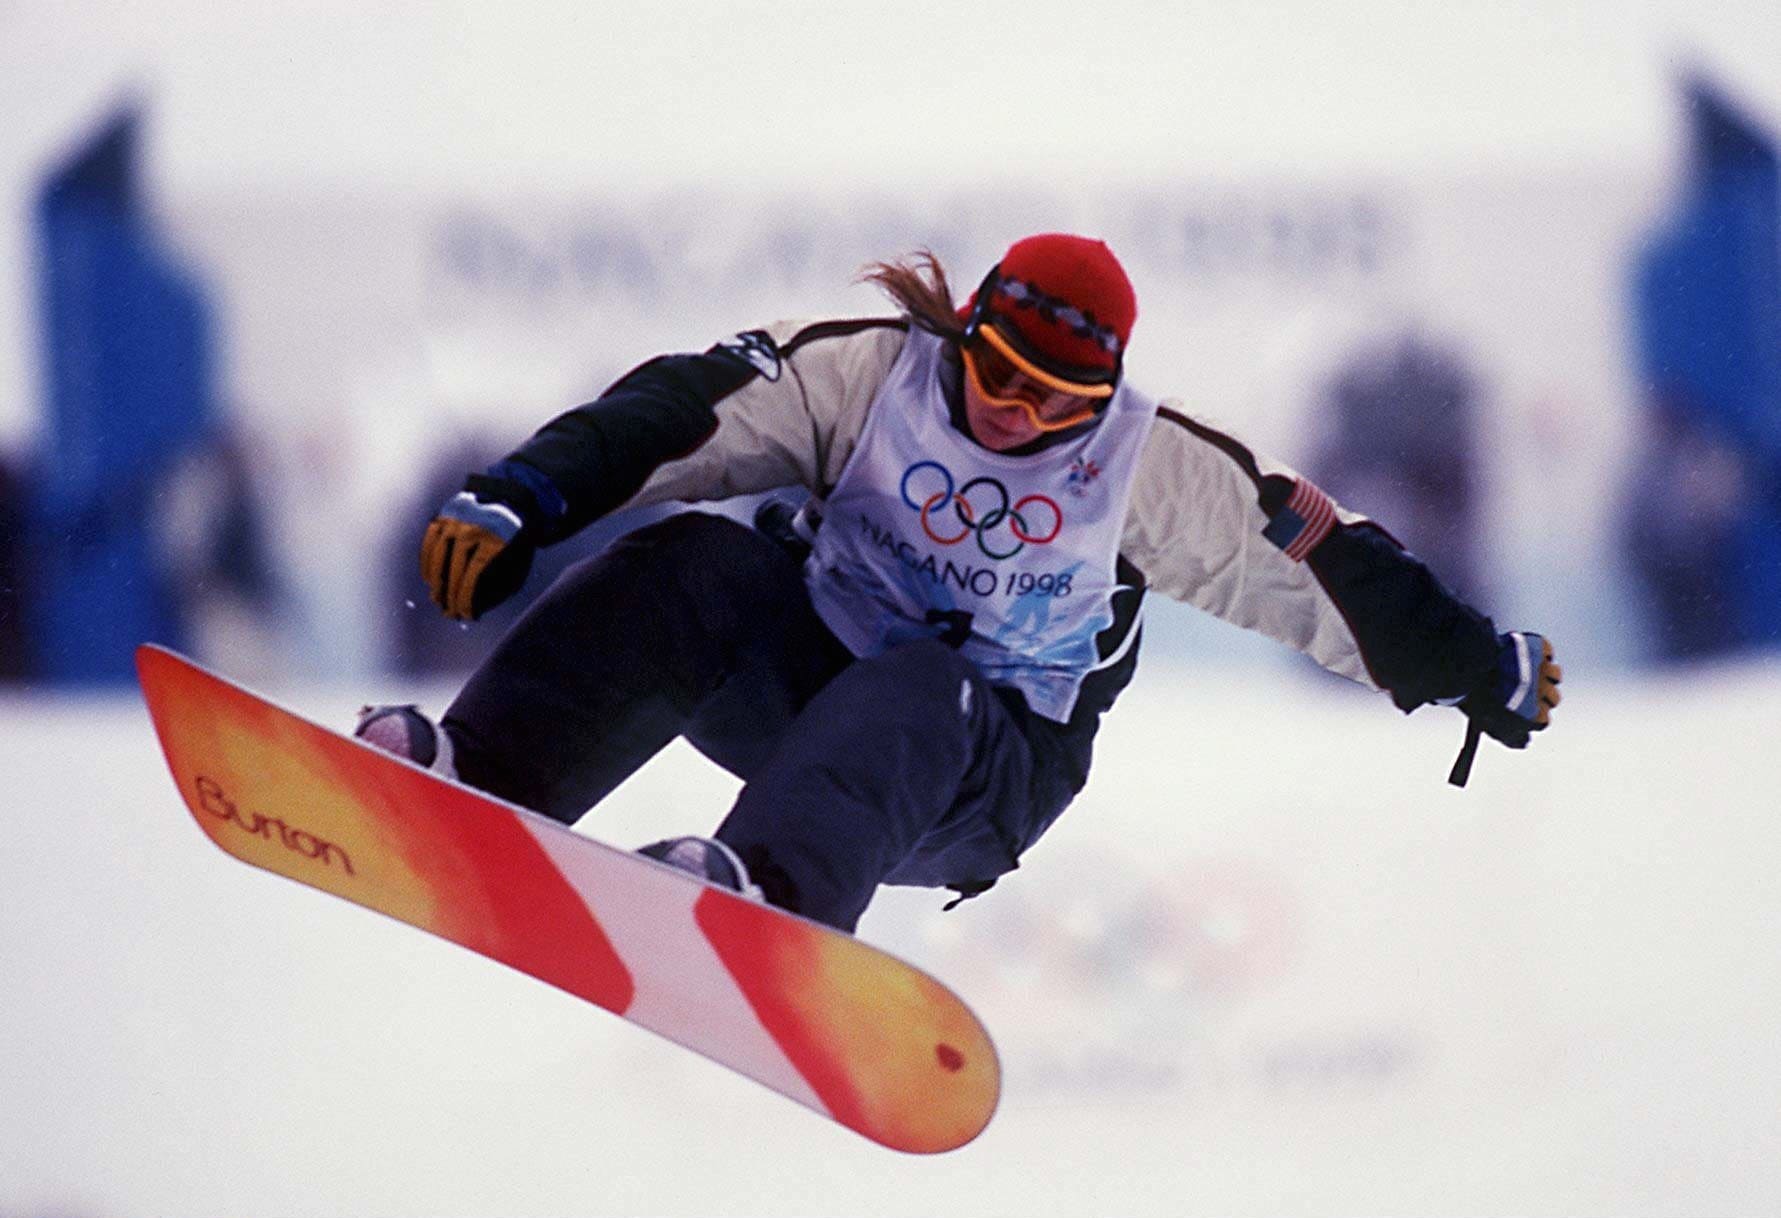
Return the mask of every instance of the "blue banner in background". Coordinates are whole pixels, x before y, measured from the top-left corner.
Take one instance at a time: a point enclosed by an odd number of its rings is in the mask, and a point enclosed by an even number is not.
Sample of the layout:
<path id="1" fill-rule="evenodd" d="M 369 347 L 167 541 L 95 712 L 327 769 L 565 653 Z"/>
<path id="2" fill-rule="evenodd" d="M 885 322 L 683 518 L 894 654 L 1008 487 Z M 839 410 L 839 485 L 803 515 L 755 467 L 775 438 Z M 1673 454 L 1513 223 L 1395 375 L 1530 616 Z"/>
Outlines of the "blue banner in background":
<path id="1" fill-rule="evenodd" d="M 1632 497 L 1637 507 L 1628 523 L 1630 551 L 1649 599 L 1655 648 L 1663 659 L 1686 659 L 1781 642 L 1781 167 L 1774 138 L 1703 78 L 1684 84 L 1690 139 L 1683 204 L 1645 250 L 1639 268 L 1636 305 L 1641 367 L 1648 394 L 1649 427 Z"/>
<path id="2" fill-rule="evenodd" d="M 47 417 L 33 482 L 39 566 L 27 613 L 33 677 L 54 683 L 133 680 L 132 650 L 146 639 L 182 644 L 178 607 L 181 590 L 171 587 L 156 558 L 156 498 L 179 459 L 199 442 L 211 419 L 211 324 L 203 293 L 160 252 L 140 196 L 140 112 L 132 105 L 115 114 L 46 181 L 37 198 L 38 275 L 47 375 Z"/>

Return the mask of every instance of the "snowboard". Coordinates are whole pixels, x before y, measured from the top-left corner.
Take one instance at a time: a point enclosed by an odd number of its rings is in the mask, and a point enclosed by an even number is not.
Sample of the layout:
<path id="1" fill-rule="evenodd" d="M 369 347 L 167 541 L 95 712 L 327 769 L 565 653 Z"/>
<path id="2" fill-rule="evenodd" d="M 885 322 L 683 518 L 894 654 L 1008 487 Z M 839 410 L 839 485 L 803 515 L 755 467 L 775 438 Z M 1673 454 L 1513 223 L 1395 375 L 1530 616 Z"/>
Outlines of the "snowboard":
<path id="1" fill-rule="evenodd" d="M 136 654 L 140 684 L 178 791 L 202 831 L 235 858 L 411 924 L 591 1002 L 750 1078 L 889 1148 L 936 1153 L 966 1145 L 986 1126 L 998 1102 L 1001 1070 L 991 1041 L 975 1014 L 946 987 L 911 965 L 846 934 L 710 884 L 677 869 L 608 845 L 311 722 L 160 646 L 143 645 Z"/>

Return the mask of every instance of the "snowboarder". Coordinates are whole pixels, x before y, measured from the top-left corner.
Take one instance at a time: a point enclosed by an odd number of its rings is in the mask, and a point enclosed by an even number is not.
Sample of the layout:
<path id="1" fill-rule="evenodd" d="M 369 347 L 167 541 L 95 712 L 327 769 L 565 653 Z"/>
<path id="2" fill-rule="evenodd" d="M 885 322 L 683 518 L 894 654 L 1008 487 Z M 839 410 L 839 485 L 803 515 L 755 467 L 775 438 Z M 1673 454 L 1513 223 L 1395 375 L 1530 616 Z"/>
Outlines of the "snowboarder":
<path id="1" fill-rule="evenodd" d="M 1371 521 L 1339 507 L 1307 479 L 1128 383 L 1121 368 L 1138 310 L 1129 278 L 1105 243 L 1070 234 L 1041 234 L 1015 242 L 961 308 L 931 253 L 872 266 L 865 274 L 900 306 L 897 317 L 779 324 L 640 365 L 592 402 L 561 415 L 451 498 L 425 531 L 420 567 L 433 599 L 449 617 L 472 620 L 520 588 L 535 551 L 624 506 L 713 500 L 795 486 L 811 493 L 799 510 L 770 502 L 753 527 L 693 510 L 639 530 L 564 574 L 515 624 L 436 724 L 411 705 L 370 708 L 357 729 L 366 740 L 569 824 L 678 735 L 745 782 L 714 837 L 673 838 L 644 852 L 850 932 L 880 884 L 924 885 L 976 896 L 1011 869 L 1085 785 L 1098 723 L 1135 672 L 1144 594 L 1152 589 L 1293 646 L 1330 670 L 1387 693 L 1404 712 L 1432 702 L 1457 705 L 1471 720 L 1457 781 L 1481 732 L 1517 750 L 1548 724 L 1561 674 L 1539 634 L 1498 631 Z"/>

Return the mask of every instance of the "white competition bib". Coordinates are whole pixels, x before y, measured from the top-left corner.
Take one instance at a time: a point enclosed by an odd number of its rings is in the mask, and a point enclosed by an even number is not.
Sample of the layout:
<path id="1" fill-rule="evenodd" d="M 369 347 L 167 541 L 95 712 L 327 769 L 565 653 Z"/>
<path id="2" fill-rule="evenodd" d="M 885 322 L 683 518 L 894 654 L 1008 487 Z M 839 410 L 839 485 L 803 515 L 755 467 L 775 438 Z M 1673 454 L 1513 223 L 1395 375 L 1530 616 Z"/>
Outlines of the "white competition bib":
<path id="1" fill-rule="evenodd" d="M 1117 559 L 1135 467 L 1156 413 L 1156 403 L 1120 384 L 1099 426 L 1080 438 L 1027 456 L 1010 456 L 983 448 L 954 429 L 939 374 L 947 340 L 915 327 L 869 409 L 862 435 L 826 505 L 806 571 L 814 605 L 831 631 L 858 656 L 869 656 L 916 637 L 939 637 L 956 647 L 993 682 L 1018 687 L 1036 713 L 1060 722 L 1068 720 L 1083 679 L 1101 663 L 1095 637 L 1112 623 Z"/>

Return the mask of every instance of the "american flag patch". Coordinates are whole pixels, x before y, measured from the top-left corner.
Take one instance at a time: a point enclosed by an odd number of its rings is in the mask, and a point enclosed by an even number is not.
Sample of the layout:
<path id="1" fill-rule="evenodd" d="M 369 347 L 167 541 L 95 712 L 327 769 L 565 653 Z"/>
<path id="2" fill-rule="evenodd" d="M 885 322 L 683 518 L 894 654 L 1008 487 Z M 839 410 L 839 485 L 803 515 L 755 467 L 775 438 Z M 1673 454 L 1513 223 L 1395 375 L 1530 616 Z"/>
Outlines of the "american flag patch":
<path id="1" fill-rule="evenodd" d="M 1262 533 L 1266 538 L 1284 551 L 1289 560 L 1300 562 L 1332 531 L 1336 522 L 1336 510 L 1333 501 L 1309 480 L 1299 478 L 1284 506 L 1276 512 Z"/>

